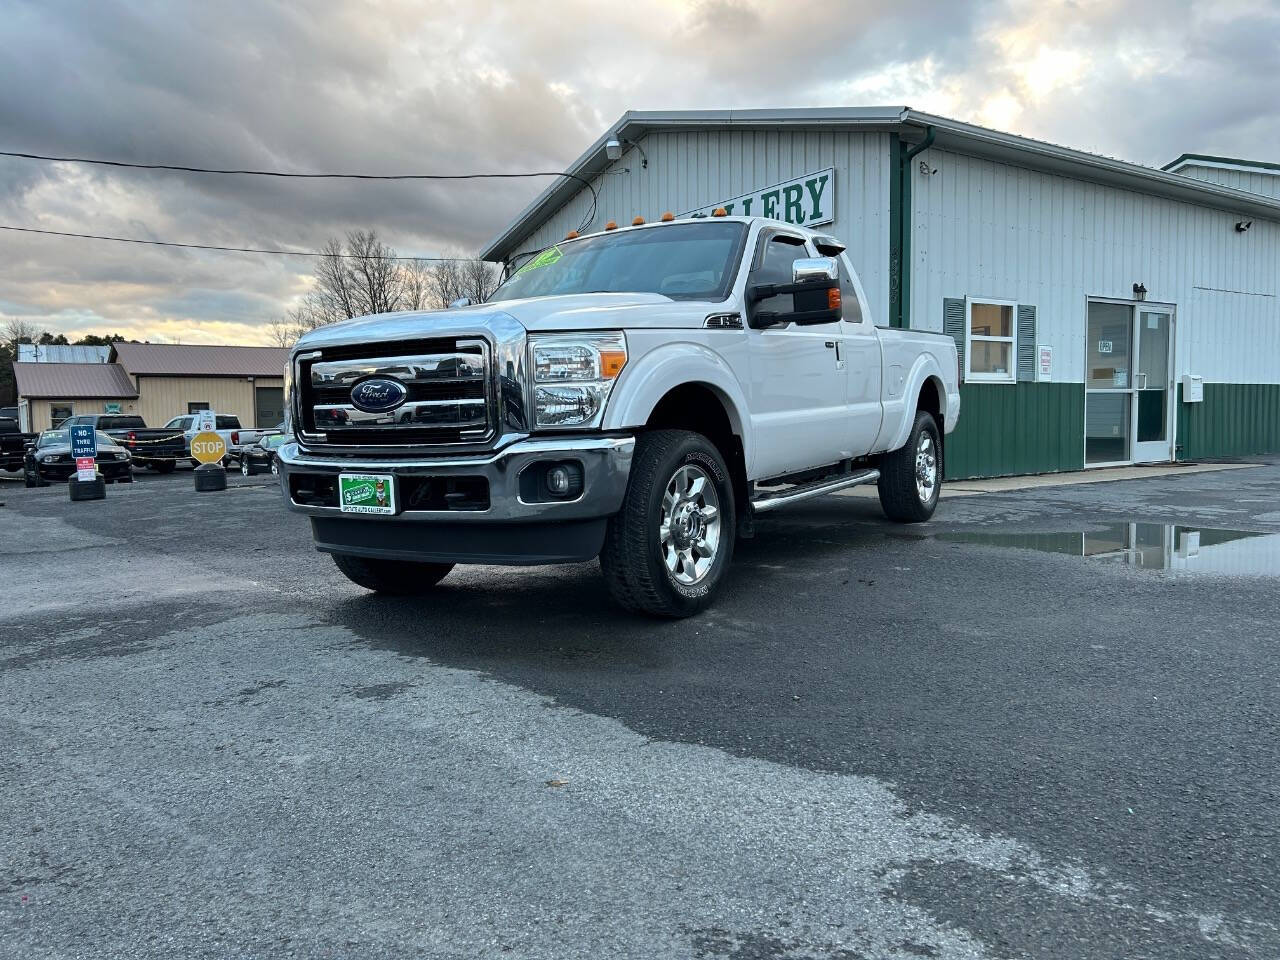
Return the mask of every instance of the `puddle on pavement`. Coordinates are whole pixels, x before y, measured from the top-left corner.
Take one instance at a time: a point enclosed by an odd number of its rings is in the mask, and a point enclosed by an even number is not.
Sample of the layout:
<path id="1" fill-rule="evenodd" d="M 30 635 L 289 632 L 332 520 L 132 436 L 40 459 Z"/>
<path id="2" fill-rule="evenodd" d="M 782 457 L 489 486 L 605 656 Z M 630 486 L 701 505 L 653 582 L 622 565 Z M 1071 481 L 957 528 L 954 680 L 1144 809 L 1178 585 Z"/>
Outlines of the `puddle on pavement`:
<path id="1" fill-rule="evenodd" d="M 990 532 L 960 532 L 938 534 L 935 539 L 951 542 L 1026 549 L 1077 556 L 1149 569 L 1250 576 L 1280 576 L 1280 534 L 1260 534 L 1255 532 L 1140 522 L 1102 524 L 1091 530 L 1041 533 Z"/>

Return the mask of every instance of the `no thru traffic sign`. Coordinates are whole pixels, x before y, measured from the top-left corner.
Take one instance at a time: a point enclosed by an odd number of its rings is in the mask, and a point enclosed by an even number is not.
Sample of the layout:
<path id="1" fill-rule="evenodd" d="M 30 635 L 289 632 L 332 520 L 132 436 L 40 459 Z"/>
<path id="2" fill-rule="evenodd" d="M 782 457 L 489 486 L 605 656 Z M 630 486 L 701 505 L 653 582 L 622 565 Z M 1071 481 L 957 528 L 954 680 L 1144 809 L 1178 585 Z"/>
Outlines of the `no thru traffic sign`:
<path id="1" fill-rule="evenodd" d="M 226 446 L 221 436 L 213 432 L 202 432 L 194 435 L 191 441 L 191 453 L 192 457 L 202 463 L 211 464 L 220 462 L 226 456 Z"/>

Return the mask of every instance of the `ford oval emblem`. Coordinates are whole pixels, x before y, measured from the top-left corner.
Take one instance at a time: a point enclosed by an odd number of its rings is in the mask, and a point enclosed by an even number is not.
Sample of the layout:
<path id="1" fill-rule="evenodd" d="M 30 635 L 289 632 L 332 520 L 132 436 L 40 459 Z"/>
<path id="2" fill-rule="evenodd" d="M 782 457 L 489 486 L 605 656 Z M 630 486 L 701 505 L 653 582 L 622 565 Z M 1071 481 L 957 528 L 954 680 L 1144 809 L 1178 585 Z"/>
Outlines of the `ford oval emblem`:
<path id="1" fill-rule="evenodd" d="M 350 396 L 352 405 L 358 410 L 368 413 L 383 413 L 391 411 L 402 405 L 408 397 L 408 391 L 404 384 L 394 378 L 376 377 L 361 381 L 352 388 Z"/>

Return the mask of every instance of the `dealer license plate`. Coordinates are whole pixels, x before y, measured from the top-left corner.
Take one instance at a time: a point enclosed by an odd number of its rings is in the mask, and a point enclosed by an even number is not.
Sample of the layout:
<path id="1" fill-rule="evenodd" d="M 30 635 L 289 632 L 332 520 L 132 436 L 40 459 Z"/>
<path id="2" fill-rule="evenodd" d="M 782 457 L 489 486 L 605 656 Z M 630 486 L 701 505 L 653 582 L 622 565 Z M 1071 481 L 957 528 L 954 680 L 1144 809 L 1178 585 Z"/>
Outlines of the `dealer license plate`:
<path id="1" fill-rule="evenodd" d="M 339 474 L 339 499 L 341 512 L 361 514 L 381 514 L 392 515 L 396 513 L 394 476 L 385 474 Z"/>

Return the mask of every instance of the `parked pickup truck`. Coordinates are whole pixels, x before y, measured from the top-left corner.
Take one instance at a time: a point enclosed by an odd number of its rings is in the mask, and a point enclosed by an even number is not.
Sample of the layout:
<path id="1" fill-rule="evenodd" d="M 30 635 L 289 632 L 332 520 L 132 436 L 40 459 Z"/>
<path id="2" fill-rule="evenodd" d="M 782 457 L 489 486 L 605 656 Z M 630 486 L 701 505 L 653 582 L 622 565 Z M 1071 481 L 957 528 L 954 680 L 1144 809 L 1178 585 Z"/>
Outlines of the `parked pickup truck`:
<path id="1" fill-rule="evenodd" d="M 36 435 L 22 433 L 17 419 L 0 417 L 0 470 L 14 471 L 23 469 L 27 446 L 35 441 Z"/>
<path id="2" fill-rule="evenodd" d="M 69 418 L 60 426 L 64 427 L 76 424 L 86 424 L 109 436 L 130 453 L 134 465 L 149 467 L 161 473 L 168 473 L 174 470 L 177 461 L 188 456 L 185 439 L 181 433 L 167 429 L 147 428 L 142 417 L 136 415 L 114 414 L 78 415 Z"/>
<path id="3" fill-rule="evenodd" d="M 598 558 L 612 596 L 625 608 L 662 616 L 688 616 L 707 604 L 726 575 L 737 538 L 754 536 L 759 514 L 857 484 L 877 483 L 882 510 L 895 521 L 923 522 L 935 511 L 942 479 L 943 436 L 954 428 L 960 408 L 955 344 L 946 336 L 878 327 L 842 243 L 830 236 L 764 219 L 718 217 L 659 223 L 571 238 L 539 253 L 507 279 L 487 303 L 445 311 L 372 316 L 314 330 L 301 338 L 291 354 L 289 401 L 294 440 L 279 448 L 282 482 L 289 508 L 310 516 L 315 543 L 355 583 L 378 592 L 415 593 L 434 587 L 458 563 L 543 564 Z"/>
<path id="4" fill-rule="evenodd" d="M 215 414 L 215 431 L 225 442 L 230 460 L 241 448 L 253 448 L 262 437 L 283 431 L 283 425 L 274 429 L 249 429 L 241 427 L 238 415 Z M 189 414 L 172 418 L 166 425 L 164 429 L 183 432 L 188 454 L 192 437 L 198 432 L 195 427 L 196 414 Z"/>

